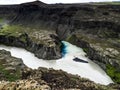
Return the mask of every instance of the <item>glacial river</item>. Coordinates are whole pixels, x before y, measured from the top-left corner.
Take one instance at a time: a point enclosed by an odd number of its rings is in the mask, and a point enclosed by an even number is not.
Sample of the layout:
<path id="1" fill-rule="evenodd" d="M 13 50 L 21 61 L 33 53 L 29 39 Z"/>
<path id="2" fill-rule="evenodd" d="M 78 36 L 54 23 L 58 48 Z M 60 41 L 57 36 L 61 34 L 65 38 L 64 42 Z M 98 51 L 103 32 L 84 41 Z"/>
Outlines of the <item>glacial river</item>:
<path id="1" fill-rule="evenodd" d="M 113 82 L 109 76 L 96 64 L 90 60 L 85 56 L 86 54 L 82 49 L 76 46 L 64 41 L 61 42 L 63 43 L 65 47 L 64 49 L 66 53 L 65 54 L 63 58 L 56 60 L 50 60 L 50 61 L 39 59 L 38 58 L 34 56 L 34 54 L 27 51 L 25 49 L 13 47 L 8 46 L 0 45 L 0 49 L 4 49 L 11 52 L 11 55 L 19 58 L 23 58 L 22 59 L 24 63 L 24 64 L 33 69 L 37 69 L 39 67 L 53 68 L 57 70 L 60 69 L 61 69 L 69 73 L 74 74 L 80 75 L 82 77 L 87 78 L 97 83 L 103 84 L 106 85 L 110 83 L 114 83 Z M 83 60 L 88 61 L 88 63 L 85 63 L 73 61 L 74 56 L 75 57 L 77 57 Z"/>

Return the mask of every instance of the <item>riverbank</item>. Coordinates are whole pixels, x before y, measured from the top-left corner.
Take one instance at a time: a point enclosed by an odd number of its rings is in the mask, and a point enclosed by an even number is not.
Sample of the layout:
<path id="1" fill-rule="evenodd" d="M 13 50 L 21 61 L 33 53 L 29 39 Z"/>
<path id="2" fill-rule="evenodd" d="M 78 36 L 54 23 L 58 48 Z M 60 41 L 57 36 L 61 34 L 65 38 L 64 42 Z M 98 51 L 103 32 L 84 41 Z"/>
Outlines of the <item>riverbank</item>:
<path id="1" fill-rule="evenodd" d="M 34 70 L 29 68 L 23 64 L 22 60 L 18 58 L 11 56 L 10 52 L 4 50 L 0 50 L 0 88 L 1 90 L 3 89 L 7 90 L 8 89 L 15 90 L 19 89 L 26 90 L 41 90 L 39 89 L 48 90 L 59 89 L 64 90 L 69 89 L 73 89 L 75 90 L 80 89 L 84 90 L 85 89 L 90 89 L 101 90 L 99 89 L 105 90 L 107 89 L 112 90 L 113 87 L 106 86 L 98 84 L 95 83 L 89 80 L 76 75 L 69 74 L 61 70 L 57 70 L 44 68 L 40 67 L 40 68 Z"/>
<path id="2" fill-rule="evenodd" d="M 11 52 L 11 55 L 19 58 L 22 58 L 23 62 L 29 67 L 33 69 L 37 69 L 39 67 L 52 68 L 57 70 L 61 69 L 69 73 L 76 75 L 76 74 L 82 77 L 87 78 L 97 83 L 104 84 L 104 85 L 108 85 L 109 83 L 113 83 L 113 82 L 107 74 L 96 64 L 86 57 L 86 53 L 80 48 L 67 42 L 63 41 L 62 42 L 64 46 L 64 48 L 66 52 L 66 54 L 64 54 L 64 57 L 60 59 L 48 61 L 47 60 L 39 59 L 38 58 L 34 56 L 35 55 L 21 48 L 10 47 L 6 46 L 0 46 L 0 49 L 4 49 Z M 90 62 L 88 63 L 75 62 L 73 59 L 75 58 L 73 57 L 77 57 L 84 60 Z M 87 72 L 92 72 L 90 73 Z"/>

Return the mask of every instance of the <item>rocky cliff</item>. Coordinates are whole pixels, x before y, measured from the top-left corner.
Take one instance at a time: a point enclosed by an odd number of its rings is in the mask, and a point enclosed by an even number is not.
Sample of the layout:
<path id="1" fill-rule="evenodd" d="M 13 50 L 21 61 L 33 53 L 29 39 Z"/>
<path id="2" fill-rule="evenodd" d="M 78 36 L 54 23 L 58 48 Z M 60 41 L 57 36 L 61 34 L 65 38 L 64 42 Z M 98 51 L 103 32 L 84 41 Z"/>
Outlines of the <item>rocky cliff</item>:
<path id="1" fill-rule="evenodd" d="M 102 4 L 49 4 L 49 5 L 38 1 L 34 1 L 36 2 L 24 3 L 19 5 L 5 6 L 1 6 L 0 9 L 1 9 L 0 13 L 2 13 L 0 16 L 1 20 L 0 21 L 1 23 L 0 28 L 1 26 L 0 35 L 0 42 L 9 45 L 17 46 L 22 47 L 32 52 L 34 52 L 37 57 L 45 59 L 54 59 L 62 57 L 60 52 L 61 50 L 61 45 L 60 41 L 62 40 L 66 40 L 78 46 L 83 48 L 87 53 L 88 57 L 101 66 L 113 79 L 115 81 L 120 84 L 120 29 L 119 31 L 120 23 L 120 15 L 119 10 L 120 12 L 120 7 L 119 5 L 115 5 L 109 4 L 110 5 Z"/>
<path id="2" fill-rule="evenodd" d="M 40 27 L 40 26 L 43 22 L 42 21 L 40 25 L 40 20 L 36 17 L 40 15 L 40 9 L 37 9 L 44 6 L 39 5 L 42 3 L 38 2 L 34 2 L 32 3 L 26 3 L 19 5 L 15 5 L 7 6 L 9 5 L 4 6 L 0 6 L 1 11 L 0 12 L 1 13 L 0 16 L 0 43 L 13 46 L 22 47 L 32 52 L 39 58 L 50 60 L 51 59 L 56 59 L 61 58 L 61 48 L 60 50 L 61 44 L 60 39 L 59 39 L 57 34 L 50 28 L 48 29 Z M 28 17 L 29 14 L 29 19 Z M 34 20 L 31 19 L 33 18 Z M 43 2 L 42 4 L 44 4 Z"/>
<path id="3" fill-rule="evenodd" d="M 40 32 L 36 32 L 32 33 L 31 38 L 29 37 L 30 33 L 29 35 L 25 33 L 19 33 L 16 35 L 5 35 L 7 34 L 2 35 L 3 32 L 1 32 L 0 39 L 0 43 L 3 44 L 9 45 L 12 46 L 21 47 L 26 49 L 34 53 L 36 57 L 37 56 L 39 58 L 50 60 L 51 59 L 57 59 L 61 57 L 61 53 L 59 52 L 61 52 L 60 47 L 61 46 L 60 41 L 54 34 L 47 34 L 48 32 L 44 34 Z M 39 36 L 40 35 L 42 36 Z M 36 39 L 37 38 L 39 39 Z"/>
<path id="4" fill-rule="evenodd" d="M 72 75 L 65 72 L 61 70 L 56 70 L 44 68 L 41 67 L 35 70 L 33 70 L 24 65 L 21 59 L 11 56 L 10 52 L 4 50 L 0 50 L 0 90 L 69 90 L 71 89 L 78 90 L 82 89 L 80 90 L 107 90 L 107 89 L 111 90 L 115 90 L 119 89 L 119 85 L 115 85 L 113 84 L 106 86 L 98 84 L 96 84 L 93 82 L 89 80 L 76 75 Z"/>

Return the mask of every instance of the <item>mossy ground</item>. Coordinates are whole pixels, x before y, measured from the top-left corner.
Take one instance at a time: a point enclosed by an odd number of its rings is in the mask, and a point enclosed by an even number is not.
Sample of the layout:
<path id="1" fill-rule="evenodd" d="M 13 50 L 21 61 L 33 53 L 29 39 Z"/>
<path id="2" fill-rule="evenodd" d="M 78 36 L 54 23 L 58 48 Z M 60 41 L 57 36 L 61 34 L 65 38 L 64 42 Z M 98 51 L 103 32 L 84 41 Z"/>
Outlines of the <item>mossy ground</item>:
<path id="1" fill-rule="evenodd" d="M 75 39 L 76 39 L 75 35 L 71 35 L 67 37 L 66 40 L 67 41 L 71 43 L 75 43 Z"/>
<path id="2" fill-rule="evenodd" d="M 4 19 L 0 17 L 0 23 L 2 23 Z"/>
<path id="3" fill-rule="evenodd" d="M 3 25 L 0 31 L 0 35 L 5 35 L 18 37 L 23 31 L 22 31 L 24 28 L 18 25 L 10 25 L 4 24 L 6 25 Z"/>
<path id="4" fill-rule="evenodd" d="M 3 78 L 4 81 L 4 79 L 10 81 L 15 81 L 21 78 L 21 73 L 20 69 L 18 69 L 14 72 L 12 72 L 4 69 L 7 67 L 2 64 L 5 64 L 5 62 L 2 62 L 0 59 L 0 74 L 1 72 L 3 76 L 0 77 Z"/>
<path id="5" fill-rule="evenodd" d="M 114 67 L 109 64 L 105 67 L 107 67 L 107 70 L 106 71 L 109 76 L 113 79 L 113 81 L 120 84 L 120 72 Z"/>
<path id="6" fill-rule="evenodd" d="M 50 36 L 50 34 L 55 34 L 55 32 L 54 31 L 42 30 L 38 28 L 30 27 L 19 25 L 11 25 L 5 24 L 5 26 L 4 24 L 0 30 L 0 35 L 11 36 L 20 38 L 21 41 L 26 42 L 26 37 L 19 37 L 22 35 L 26 33 L 33 42 L 39 44 L 43 44 L 47 46 L 52 45 L 50 46 L 54 46 L 54 42 Z"/>
<path id="7" fill-rule="evenodd" d="M 5 70 L 1 67 L 0 66 L 0 70 L 3 74 L 6 80 L 11 81 L 15 81 L 21 79 L 21 76 L 19 70 L 15 73 L 11 74 L 9 71 Z"/>

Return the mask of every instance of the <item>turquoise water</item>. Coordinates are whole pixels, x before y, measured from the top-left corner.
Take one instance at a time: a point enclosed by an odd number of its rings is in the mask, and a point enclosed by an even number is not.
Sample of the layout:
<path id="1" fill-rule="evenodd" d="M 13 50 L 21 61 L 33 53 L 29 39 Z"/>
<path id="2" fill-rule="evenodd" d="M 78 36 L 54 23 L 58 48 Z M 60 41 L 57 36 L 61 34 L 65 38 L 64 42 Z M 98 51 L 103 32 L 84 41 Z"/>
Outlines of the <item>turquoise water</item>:
<path id="1" fill-rule="evenodd" d="M 66 47 L 67 47 L 64 43 L 63 41 L 62 43 L 62 57 L 64 57 L 67 53 Z"/>

